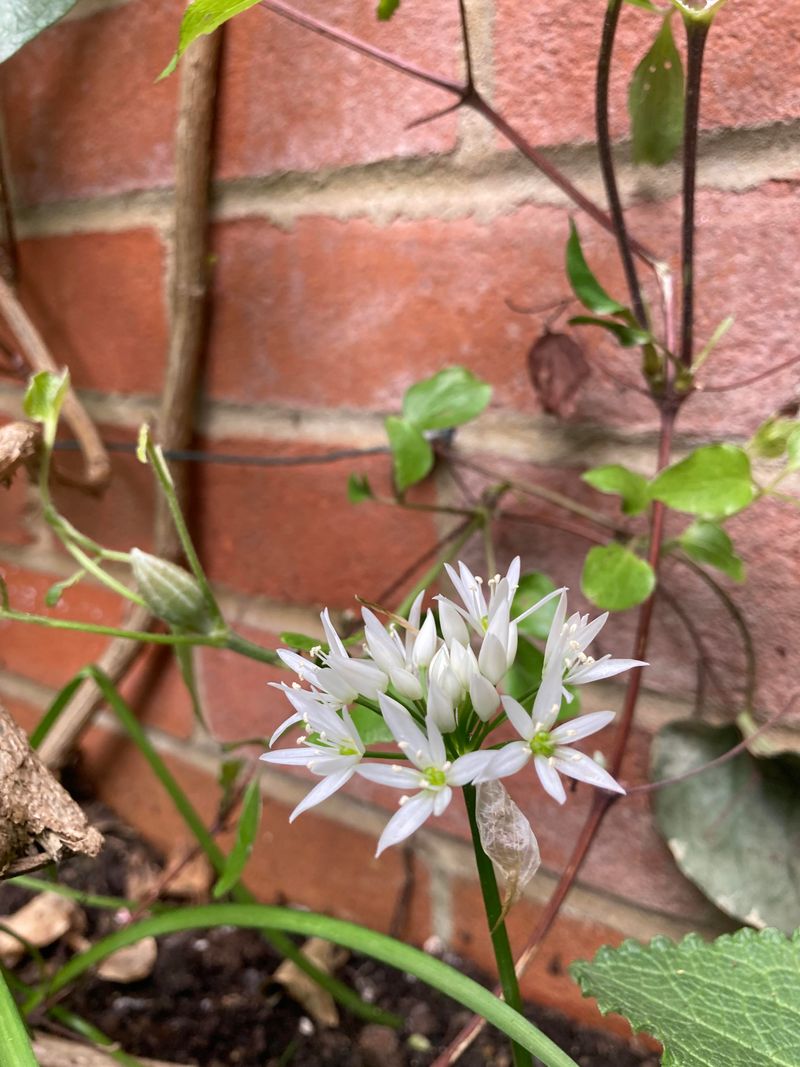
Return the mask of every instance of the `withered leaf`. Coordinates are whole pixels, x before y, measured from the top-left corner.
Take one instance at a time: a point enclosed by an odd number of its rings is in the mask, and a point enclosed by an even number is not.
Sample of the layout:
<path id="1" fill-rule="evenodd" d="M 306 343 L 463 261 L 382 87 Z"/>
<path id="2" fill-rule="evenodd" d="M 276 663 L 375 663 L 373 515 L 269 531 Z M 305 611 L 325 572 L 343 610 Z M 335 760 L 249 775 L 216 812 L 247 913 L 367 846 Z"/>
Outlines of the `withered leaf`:
<path id="1" fill-rule="evenodd" d="M 528 354 L 528 369 L 532 384 L 545 412 L 566 419 L 574 412 L 580 390 L 591 370 L 580 346 L 568 334 L 545 331 L 533 345 Z"/>
<path id="2" fill-rule="evenodd" d="M 41 432 L 41 428 L 35 424 L 21 421 L 6 424 L 0 428 L 0 485 L 9 485 L 18 469 L 30 462 L 35 458 L 38 448 Z"/>

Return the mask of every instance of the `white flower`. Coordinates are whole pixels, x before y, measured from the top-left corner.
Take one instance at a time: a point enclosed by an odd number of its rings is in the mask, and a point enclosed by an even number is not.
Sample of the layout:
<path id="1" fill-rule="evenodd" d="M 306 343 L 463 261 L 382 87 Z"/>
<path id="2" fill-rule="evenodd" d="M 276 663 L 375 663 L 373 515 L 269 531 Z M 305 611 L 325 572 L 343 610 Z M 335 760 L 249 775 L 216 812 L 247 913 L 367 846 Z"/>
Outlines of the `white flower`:
<path id="1" fill-rule="evenodd" d="M 575 613 L 566 620 L 566 595 L 562 593 L 552 623 L 545 648 L 544 667 L 545 673 L 554 661 L 560 661 L 565 685 L 579 685 L 611 677 L 634 667 L 648 665 L 643 661 L 613 658 L 608 653 L 596 661 L 584 651 L 598 634 L 608 620 L 608 612 L 589 622 L 589 616 Z M 565 689 L 564 695 L 568 702 L 573 698 Z"/>
<path id="2" fill-rule="evenodd" d="M 310 735 L 304 739 L 301 747 L 276 750 L 262 754 L 260 759 L 270 763 L 305 766 L 314 774 L 323 778 L 295 808 L 290 816 L 290 823 L 302 812 L 326 799 L 348 782 L 355 772 L 366 750 L 347 709 L 342 709 L 342 718 L 333 711 L 317 704 L 301 716 Z"/>
<path id="3" fill-rule="evenodd" d="M 375 782 L 397 788 L 419 790 L 414 795 L 401 798 L 400 808 L 387 824 L 378 842 L 376 856 L 411 835 L 432 815 L 440 816 L 452 800 L 452 787 L 465 785 L 484 773 L 494 754 L 489 751 L 468 753 L 451 762 L 447 758 L 442 734 L 430 715 L 426 721 L 427 736 L 417 724 L 407 709 L 391 698 L 382 695 L 379 699 L 384 719 L 402 751 L 414 767 L 366 763 L 357 768 L 359 775 Z"/>
<path id="4" fill-rule="evenodd" d="M 409 613 L 405 642 L 402 641 L 396 630 L 387 631 L 372 611 L 366 607 L 362 608 L 367 649 L 378 668 L 385 673 L 396 690 L 403 696 L 412 700 L 419 700 L 423 695 L 423 687 L 417 672 L 419 668 L 428 666 L 434 654 L 437 641 L 434 619 L 429 611 L 424 626 L 420 628 L 421 605 L 424 595 L 424 590 L 416 598 Z"/>
<path id="5" fill-rule="evenodd" d="M 560 705 L 560 675 L 551 668 L 546 674 L 530 715 L 516 700 L 508 696 L 502 697 L 503 709 L 522 740 L 509 743 L 498 750 L 477 781 L 485 781 L 507 777 L 516 773 L 532 760 L 544 789 L 561 805 L 567 798 L 559 773 L 614 792 L 625 792 L 612 776 L 587 755 L 571 747 L 570 743 L 589 736 L 602 729 L 612 721 L 615 715 L 614 711 L 600 711 L 577 717 L 553 728 Z"/>
<path id="6" fill-rule="evenodd" d="M 455 613 L 460 616 L 481 636 L 489 629 L 496 614 L 502 610 L 506 610 L 510 621 L 512 601 L 519 585 L 521 564 L 519 556 L 514 558 L 505 576 L 496 575 L 488 581 L 489 591 L 488 605 L 483 590 L 483 578 L 474 575 L 464 563 L 458 562 L 458 573 L 449 564 L 445 564 L 448 575 L 463 604 L 463 608 L 442 596 L 436 597 L 440 602 L 440 620 L 442 619 L 441 605 L 448 605 L 447 612 L 449 618 Z M 559 589 L 551 592 L 516 617 L 512 622 L 517 623 L 534 613 L 550 600 L 564 591 Z M 448 647 L 450 642 L 447 628 L 442 620 L 442 632 Z M 465 639 L 454 632 L 453 637 L 466 645 Z"/>

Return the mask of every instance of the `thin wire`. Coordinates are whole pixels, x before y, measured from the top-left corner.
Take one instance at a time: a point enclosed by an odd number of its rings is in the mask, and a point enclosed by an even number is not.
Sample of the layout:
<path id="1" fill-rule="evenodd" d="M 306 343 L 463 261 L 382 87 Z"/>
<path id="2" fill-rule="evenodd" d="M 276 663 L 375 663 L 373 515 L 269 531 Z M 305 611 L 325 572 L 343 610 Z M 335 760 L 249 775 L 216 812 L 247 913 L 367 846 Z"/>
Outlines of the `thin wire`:
<path id="1" fill-rule="evenodd" d="M 164 450 L 165 459 L 175 462 L 187 462 L 208 464 L 262 467 L 285 466 L 300 466 L 331 463 L 373 455 L 389 454 L 390 450 L 387 446 L 372 446 L 367 448 L 340 449 L 316 454 L 306 454 L 291 456 L 265 456 L 245 455 L 186 449 Z M 131 442 L 103 442 L 110 453 L 135 454 L 137 446 Z M 79 444 L 73 440 L 58 440 L 54 447 L 56 451 L 70 452 L 79 451 Z"/>

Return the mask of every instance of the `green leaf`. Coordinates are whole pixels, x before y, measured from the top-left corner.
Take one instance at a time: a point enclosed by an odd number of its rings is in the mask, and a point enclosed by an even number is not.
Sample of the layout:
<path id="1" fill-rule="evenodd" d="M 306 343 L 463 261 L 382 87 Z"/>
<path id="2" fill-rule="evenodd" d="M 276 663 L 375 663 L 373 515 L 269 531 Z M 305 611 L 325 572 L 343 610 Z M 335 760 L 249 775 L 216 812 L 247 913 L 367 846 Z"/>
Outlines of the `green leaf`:
<path id="1" fill-rule="evenodd" d="M 347 488 L 347 494 L 349 502 L 353 504 L 357 504 L 375 498 L 370 484 L 366 476 L 353 473 L 349 476 Z"/>
<path id="2" fill-rule="evenodd" d="M 65 591 L 78 583 L 86 574 L 85 570 L 81 568 L 68 578 L 53 584 L 48 590 L 45 596 L 45 604 L 49 607 L 55 607 L 60 601 Z"/>
<path id="3" fill-rule="evenodd" d="M 395 483 L 398 491 L 402 493 L 410 486 L 422 480 L 432 469 L 434 458 L 431 446 L 419 429 L 405 420 L 391 415 L 386 420 L 385 425 L 392 453 Z"/>
<path id="4" fill-rule="evenodd" d="M 222 794 L 219 805 L 219 811 L 226 811 L 231 803 L 235 784 L 244 766 L 244 761 L 240 759 L 228 759 L 221 763 L 218 774 L 218 782 Z"/>
<path id="5" fill-rule="evenodd" d="M 376 10 L 378 20 L 386 21 L 390 20 L 400 6 L 401 0 L 379 0 Z"/>
<path id="6" fill-rule="evenodd" d="M 416 383 L 406 391 L 403 401 L 403 417 L 420 430 L 432 430 L 447 429 L 461 425 L 477 417 L 488 405 L 492 392 L 491 386 L 482 381 L 466 368 L 455 366 L 443 370 L 423 381 Z"/>
<path id="7" fill-rule="evenodd" d="M 310 651 L 315 648 L 328 649 L 327 644 L 318 638 L 296 632 L 284 631 L 279 634 L 281 643 L 292 649 L 302 651 Z"/>
<path id="8" fill-rule="evenodd" d="M 683 460 L 661 472 L 650 484 L 650 496 L 663 502 L 672 508 L 708 519 L 728 517 L 753 502 L 754 494 L 749 457 L 741 447 L 729 444 L 717 444 L 700 447 Z"/>
<path id="9" fill-rule="evenodd" d="M 691 524 L 679 537 L 679 542 L 686 553 L 694 560 L 712 566 L 726 574 L 738 582 L 742 582 L 745 578 L 743 561 L 734 551 L 733 544 L 728 534 L 716 523 L 699 520 Z"/>
<path id="10" fill-rule="evenodd" d="M 544 660 L 543 653 L 528 640 L 520 636 L 518 643 L 516 656 L 513 665 L 503 679 L 502 689 L 507 694 L 519 701 L 536 689 L 541 683 Z"/>
<path id="11" fill-rule="evenodd" d="M 0 62 L 7 59 L 48 26 L 60 18 L 75 5 L 76 0 L 0 0 Z"/>
<path id="12" fill-rule="evenodd" d="M 366 745 L 391 742 L 395 739 L 382 717 L 370 708 L 355 703 L 350 709 L 352 719 L 355 724 L 362 742 Z"/>
<path id="13" fill-rule="evenodd" d="M 553 591 L 556 587 L 548 577 L 540 572 L 529 572 L 520 577 L 519 585 L 512 604 L 512 617 L 515 617 L 527 610 L 549 593 Z M 543 640 L 546 640 L 558 603 L 558 598 L 554 598 L 541 608 L 518 624 L 518 631 Z"/>
<path id="14" fill-rule="evenodd" d="M 655 575 L 649 563 L 618 543 L 593 547 L 587 555 L 581 578 L 581 589 L 584 595 L 600 608 L 609 611 L 622 611 L 642 603 L 652 592 L 656 583 Z"/>
<path id="15" fill-rule="evenodd" d="M 622 510 L 625 514 L 634 515 L 645 510 L 649 502 L 649 489 L 647 480 L 639 474 L 621 465 L 614 464 L 590 469 L 581 475 L 581 479 L 602 493 L 617 495 L 622 498 Z"/>
<path id="16" fill-rule="evenodd" d="M 45 371 L 35 374 L 30 381 L 23 400 L 23 410 L 30 419 L 43 425 L 44 441 L 50 448 L 53 443 L 61 408 L 68 392 L 70 383 L 68 370 L 64 369 L 60 374 Z"/>
<path id="17" fill-rule="evenodd" d="M 216 928 L 223 926 L 262 930 L 270 937 L 277 931 L 308 937 L 322 937 L 412 975 L 431 987 L 442 992 L 505 1033 L 513 1041 L 536 1055 L 546 1067 L 578 1067 L 574 1061 L 521 1014 L 470 978 L 430 954 L 351 922 L 285 907 L 248 904 L 214 904 L 176 909 L 131 924 L 96 942 L 84 952 L 75 955 L 52 976 L 48 985 L 42 984 L 33 990 L 25 1006 L 30 1013 L 49 995 L 58 993 L 118 949 L 150 936 L 157 937 L 186 930 Z"/>
<path id="18" fill-rule="evenodd" d="M 181 57 L 192 42 L 200 36 L 210 34 L 232 17 L 254 6 L 260 0 L 194 0 L 185 11 L 180 25 L 178 47 L 173 57 L 159 76 L 159 81 L 174 72 Z"/>
<path id="19" fill-rule="evenodd" d="M 597 315 L 617 315 L 627 313 L 628 309 L 606 293 L 590 269 L 584 257 L 577 229 L 573 220 L 570 220 L 570 234 L 566 251 L 566 271 L 573 291 L 584 306 Z"/>
<path id="20" fill-rule="evenodd" d="M 591 316 L 574 316 L 569 321 L 569 325 L 595 325 L 613 334 L 620 344 L 624 347 L 634 347 L 650 343 L 653 336 L 648 332 L 635 325 L 630 325 L 610 319 Z"/>
<path id="21" fill-rule="evenodd" d="M 800 469 L 800 426 L 797 426 L 788 437 L 786 445 L 787 461 L 787 470 L 794 471 Z"/>
<path id="22" fill-rule="evenodd" d="M 681 58 L 674 41 L 671 26 L 671 15 L 667 15 L 652 46 L 636 69 L 630 84 L 628 102 L 631 121 L 633 162 L 660 166 L 670 161 L 680 147 L 683 136 L 684 114 L 684 79 Z"/>
<path id="23" fill-rule="evenodd" d="M 256 778 L 248 786 L 245 792 L 234 845 L 226 860 L 224 869 L 213 890 L 214 899 L 218 899 L 227 894 L 238 882 L 252 851 L 259 826 L 261 811 L 261 799 L 259 782 Z"/>
<path id="24" fill-rule="evenodd" d="M 800 442 L 800 424 L 797 420 L 784 417 L 771 417 L 762 424 L 748 443 L 747 448 L 757 457 L 763 459 L 775 459 L 789 453 L 790 469 L 797 469 L 792 464 L 796 461 L 798 449 Z"/>
<path id="25" fill-rule="evenodd" d="M 585 995 L 596 997 L 602 1013 L 615 1012 L 627 1017 L 634 1029 L 646 1031 L 664 1044 L 663 1067 L 795 1067 L 800 1046 L 800 931 L 789 939 L 773 929 L 757 933 L 746 928 L 707 943 L 693 933 L 677 944 L 658 936 L 647 946 L 628 940 L 618 948 L 602 947 L 592 962 L 578 961 L 569 968 Z"/>
<path id="26" fill-rule="evenodd" d="M 14 999 L 6 982 L 5 973 L 0 969 L 0 1046 L 3 1051 L 3 1067 L 37 1067 L 37 1060 L 33 1052 L 28 1034 Z"/>
<path id="27" fill-rule="evenodd" d="M 788 933 L 800 924 L 800 849 L 796 848 L 800 814 L 800 756 L 791 752 L 768 758 L 756 758 L 745 750 L 732 759 L 686 780 L 658 790 L 654 795 L 654 808 L 657 824 L 682 872 L 724 912 L 749 924 L 774 926 Z M 672 723 L 661 730 L 653 743 L 651 777 L 656 782 L 704 766 L 741 742 L 742 735 L 735 726 L 717 727 L 694 721 Z"/>

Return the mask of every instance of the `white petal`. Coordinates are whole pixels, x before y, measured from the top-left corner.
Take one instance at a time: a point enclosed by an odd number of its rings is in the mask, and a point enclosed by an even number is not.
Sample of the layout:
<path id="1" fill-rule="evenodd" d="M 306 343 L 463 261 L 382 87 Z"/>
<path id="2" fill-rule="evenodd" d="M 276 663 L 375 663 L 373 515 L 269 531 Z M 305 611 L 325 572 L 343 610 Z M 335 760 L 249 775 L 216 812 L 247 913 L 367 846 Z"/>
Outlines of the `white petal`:
<path id="1" fill-rule="evenodd" d="M 499 707 L 500 698 L 495 687 L 485 678 L 480 674 L 475 674 L 470 680 L 469 691 L 474 710 L 483 722 L 487 722 Z"/>
<path id="2" fill-rule="evenodd" d="M 563 587 L 552 591 L 543 597 L 533 605 L 516 617 L 514 621 L 518 622 L 525 619 L 539 610 L 552 599 L 558 596 L 562 596 L 566 593 Z"/>
<path id="3" fill-rule="evenodd" d="M 400 765 L 384 763 L 368 763 L 360 763 L 357 769 L 358 775 L 374 782 L 387 786 L 408 789 L 419 789 L 423 783 L 420 772 Z"/>
<path id="4" fill-rule="evenodd" d="M 576 638 L 580 645 L 582 651 L 591 643 L 604 626 L 608 619 L 609 613 L 605 612 L 590 623 L 584 623 L 579 632 Z"/>
<path id="5" fill-rule="evenodd" d="M 381 694 L 379 698 L 380 707 L 385 721 L 404 754 L 412 762 L 422 770 L 433 764 L 427 739 L 406 708 L 399 704 L 396 700 Z"/>
<path id="6" fill-rule="evenodd" d="M 307 765 L 309 761 L 314 758 L 315 749 L 311 746 L 304 746 L 304 747 L 280 749 L 264 753 L 260 755 L 259 759 L 266 762 L 287 765 Z"/>
<path id="7" fill-rule="evenodd" d="M 478 659 L 479 666 L 481 673 L 495 685 L 499 683 L 507 671 L 506 649 L 504 644 L 494 633 L 487 633 L 484 638 Z"/>
<path id="8" fill-rule="evenodd" d="M 471 615 L 479 621 L 487 616 L 487 608 L 482 589 L 482 584 L 463 562 L 459 561 L 459 569 L 462 586 L 466 595 L 462 598 Z"/>
<path id="9" fill-rule="evenodd" d="M 417 637 L 417 633 L 420 629 L 421 609 L 422 604 L 425 594 L 425 590 L 422 590 L 417 596 L 413 602 L 409 611 L 407 619 L 409 625 L 406 630 L 405 641 L 405 653 L 406 661 L 410 662 L 412 654 L 413 646 Z"/>
<path id="10" fill-rule="evenodd" d="M 520 556 L 516 556 L 512 561 L 508 569 L 506 576 L 511 592 L 512 597 L 519 585 L 521 566 Z"/>
<path id="11" fill-rule="evenodd" d="M 332 774 L 323 778 L 294 809 L 288 821 L 292 822 L 303 812 L 325 800 L 349 781 L 355 771 L 355 765 L 337 774 Z"/>
<path id="12" fill-rule="evenodd" d="M 546 668 L 552 658 L 562 659 L 560 651 L 563 639 L 563 630 L 567 607 L 566 594 L 564 589 L 561 593 L 548 636 L 544 656 L 545 666 Z"/>
<path id="13" fill-rule="evenodd" d="M 453 604 L 443 597 L 439 602 L 439 619 L 443 638 L 448 649 L 454 641 L 464 646 L 470 642 L 469 633 L 463 620 Z"/>
<path id="14" fill-rule="evenodd" d="M 591 664 L 578 664 L 569 671 L 565 679 L 566 683 L 578 685 L 611 677 L 635 667 L 643 667 L 648 665 L 645 661 L 626 659 L 616 659 L 606 656 Z"/>
<path id="15" fill-rule="evenodd" d="M 566 793 L 555 766 L 545 756 L 537 755 L 534 760 L 535 768 L 542 785 L 546 792 L 561 805 L 566 801 Z"/>
<path id="16" fill-rule="evenodd" d="M 270 748 L 274 745 L 275 741 L 291 726 L 298 722 L 302 721 L 302 716 L 299 712 L 290 716 L 279 725 L 273 733 L 269 741 Z"/>
<path id="17" fill-rule="evenodd" d="M 424 691 L 421 683 L 418 677 L 410 671 L 399 667 L 389 671 L 389 676 L 391 683 L 400 695 L 411 700 L 417 700 L 422 698 Z"/>
<path id="18" fill-rule="evenodd" d="M 388 673 L 394 668 L 403 666 L 404 660 L 402 653 L 375 615 L 368 608 L 362 607 L 362 617 L 364 621 L 366 642 L 371 656 L 375 663 L 383 672 Z"/>
<path id="19" fill-rule="evenodd" d="M 431 762 L 430 766 L 442 768 L 445 763 L 447 758 L 446 751 L 442 735 L 432 716 L 426 720 L 426 726 L 428 737 L 428 748 L 431 758 Z"/>
<path id="20" fill-rule="evenodd" d="M 462 786 L 474 780 L 482 775 L 496 755 L 497 751 L 487 750 L 469 753 L 460 756 L 456 759 L 446 773 L 448 784 L 455 786 Z"/>
<path id="21" fill-rule="evenodd" d="M 561 662 L 555 658 L 550 664 L 546 665 L 539 690 L 536 695 L 532 710 L 532 719 L 537 729 L 548 729 L 556 720 L 560 709 L 562 692 L 562 673 Z"/>
<path id="22" fill-rule="evenodd" d="M 429 683 L 427 701 L 427 716 L 432 719 L 443 733 L 451 732 L 456 726 L 455 708 L 452 701 L 442 690 L 434 680 L 430 678 Z"/>
<path id="23" fill-rule="evenodd" d="M 524 741 L 530 741 L 534 735 L 534 724 L 529 713 L 512 697 L 505 695 L 502 698 L 502 702 L 505 713 L 517 732 Z"/>
<path id="24" fill-rule="evenodd" d="M 555 765 L 561 773 L 604 789 L 621 794 L 625 793 L 624 788 L 618 784 L 612 776 L 587 755 L 571 748 L 559 746 L 555 752 Z"/>
<path id="25" fill-rule="evenodd" d="M 277 654 L 284 664 L 287 667 L 299 676 L 302 680 L 309 680 L 313 679 L 319 669 L 316 665 L 293 650 L 287 649 L 278 649 Z"/>
<path id="26" fill-rule="evenodd" d="M 436 791 L 434 795 L 434 799 L 433 814 L 438 817 L 446 810 L 452 799 L 452 791 L 447 785 L 441 789 Z"/>
<path id="27" fill-rule="evenodd" d="M 328 608 L 325 608 L 320 615 L 327 642 L 331 651 L 335 652 L 344 657 L 347 657 L 347 652 L 344 645 L 331 622 Z"/>
<path id="28" fill-rule="evenodd" d="M 331 653 L 326 658 L 326 664 L 345 684 L 354 688 L 356 692 L 375 700 L 379 694 L 385 690 L 388 684 L 388 676 L 374 664 L 366 660 L 357 660 Z"/>
<path id="29" fill-rule="evenodd" d="M 529 762 L 532 757 L 532 752 L 529 746 L 523 742 L 512 742 L 500 749 L 495 751 L 493 757 L 487 764 L 483 771 L 477 775 L 474 781 L 479 782 L 492 780 L 507 777 L 516 773 Z"/>
<path id="30" fill-rule="evenodd" d="M 433 812 L 434 806 L 434 796 L 428 789 L 423 791 L 407 800 L 389 821 L 383 831 L 377 845 L 376 856 L 380 855 L 385 849 L 405 839 L 417 830 L 430 816 Z"/>
<path id="31" fill-rule="evenodd" d="M 612 711 L 598 711 L 574 718 L 560 725 L 550 732 L 551 739 L 557 744 L 570 744 L 575 741 L 600 731 L 614 719 L 616 713 Z"/>
<path id="32" fill-rule="evenodd" d="M 425 620 L 414 642 L 411 659 L 413 665 L 418 668 L 428 667 L 435 653 L 438 639 L 433 611 L 428 610 Z"/>

